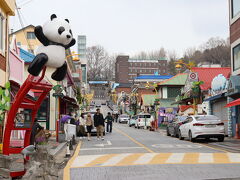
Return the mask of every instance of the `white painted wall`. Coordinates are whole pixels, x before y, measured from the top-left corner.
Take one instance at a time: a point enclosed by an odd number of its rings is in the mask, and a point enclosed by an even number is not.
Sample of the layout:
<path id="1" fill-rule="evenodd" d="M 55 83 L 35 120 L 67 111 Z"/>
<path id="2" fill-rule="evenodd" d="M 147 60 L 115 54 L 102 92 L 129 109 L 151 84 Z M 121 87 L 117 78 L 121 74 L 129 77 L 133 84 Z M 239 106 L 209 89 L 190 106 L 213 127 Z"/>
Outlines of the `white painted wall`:
<path id="1" fill-rule="evenodd" d="M 168 97 L 167 94 L 167 87 L 163 87 L 162 90 L 163 90 L 163 94 L 162 98 L 165 99 Z"/>

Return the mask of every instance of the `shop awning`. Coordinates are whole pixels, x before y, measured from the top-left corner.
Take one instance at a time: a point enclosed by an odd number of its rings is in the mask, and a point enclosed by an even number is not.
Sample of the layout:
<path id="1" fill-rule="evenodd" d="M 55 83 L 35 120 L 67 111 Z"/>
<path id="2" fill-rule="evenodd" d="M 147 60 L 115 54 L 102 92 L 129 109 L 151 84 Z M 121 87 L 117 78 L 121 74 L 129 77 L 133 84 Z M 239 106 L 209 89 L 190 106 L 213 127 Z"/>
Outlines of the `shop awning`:
<path id="1" fill-rule="evenodd" d="M 221 93 L 223 94 L 217 94 L 219 95 L 212 96 L 204 100 L 205 101 L 211 101 L 221 98 L 225 96 L 225 93 Z"/>
<path id="2" fill-rule="evenodd" d="M 225 106 L 223 107 L 230 107 L 240 105 L 240 98 L 236 100 L 229 103 Z"/>

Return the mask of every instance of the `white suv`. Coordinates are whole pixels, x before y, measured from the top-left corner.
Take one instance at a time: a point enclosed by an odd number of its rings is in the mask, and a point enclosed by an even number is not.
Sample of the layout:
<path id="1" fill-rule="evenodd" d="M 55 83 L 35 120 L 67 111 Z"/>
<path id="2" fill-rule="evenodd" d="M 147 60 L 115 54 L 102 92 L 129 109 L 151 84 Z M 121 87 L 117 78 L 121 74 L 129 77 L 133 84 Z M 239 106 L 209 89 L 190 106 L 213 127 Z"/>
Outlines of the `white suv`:
<path id="1" fill-rule="evenodd" d="M 146 128 L 150 128 L 151 126 L 151 122 L 154 121 L 153 115 L 152 117 L 150 114 L 146 113 L 140 113 L 142 114 L 138 114 L 137 117 L 136 121 L 135 122 L 135 128 L 139 128 L 138 129 L 146 126 Z"/>

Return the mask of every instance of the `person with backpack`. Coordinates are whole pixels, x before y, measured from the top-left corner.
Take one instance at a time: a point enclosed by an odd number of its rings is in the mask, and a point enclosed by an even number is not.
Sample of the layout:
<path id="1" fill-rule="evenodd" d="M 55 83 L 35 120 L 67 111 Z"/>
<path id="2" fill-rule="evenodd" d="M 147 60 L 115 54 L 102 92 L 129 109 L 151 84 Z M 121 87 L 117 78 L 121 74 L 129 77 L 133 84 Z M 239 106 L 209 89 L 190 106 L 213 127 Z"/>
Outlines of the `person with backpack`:
<path id="1" fill-rule="evenodd" d="M 114 119 L 113 118 L 110 112 L 108 112 L 107 116 L 105 118 L 107 125 L 107 130 L 105 130 L 109 133 L 113 132 L 112 131 L 112 123 Z"/>

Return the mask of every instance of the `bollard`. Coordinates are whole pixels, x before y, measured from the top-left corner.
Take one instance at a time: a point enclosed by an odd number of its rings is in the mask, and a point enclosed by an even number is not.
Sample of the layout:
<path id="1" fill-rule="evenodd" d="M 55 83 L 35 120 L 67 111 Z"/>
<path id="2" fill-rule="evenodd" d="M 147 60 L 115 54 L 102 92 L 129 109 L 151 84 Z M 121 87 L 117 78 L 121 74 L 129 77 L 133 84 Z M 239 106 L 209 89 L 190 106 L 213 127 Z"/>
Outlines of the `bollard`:
<path id="1" fill-rule="evenodd" d="M 68 140 L 67 145 L 66 153 L 65 157 L 70 157 L 71 155 L 69 147 L 69 143 L 70 144 Z"/>
<path id="2" fill-rule="evenodd" d="M 76 142 L 75 135 L 73 135 L 72 140 L 72 145 L 76 145 Z"/>
<path id="3" fill-rule="evenodd" d="M 69 147 L 70 150 L 73 150 L 73 147 L 72 140 L 70 140 Z"/>

